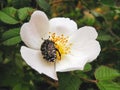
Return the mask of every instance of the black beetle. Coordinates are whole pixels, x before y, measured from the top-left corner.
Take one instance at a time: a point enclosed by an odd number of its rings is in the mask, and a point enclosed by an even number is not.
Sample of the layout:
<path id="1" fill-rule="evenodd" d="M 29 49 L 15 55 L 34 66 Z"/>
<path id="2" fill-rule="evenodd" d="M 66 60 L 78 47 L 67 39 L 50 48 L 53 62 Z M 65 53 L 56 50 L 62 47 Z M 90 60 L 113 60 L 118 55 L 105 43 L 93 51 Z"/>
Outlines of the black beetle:
<path id="1" fill-rule="evenodd" d="M 43 56 L 44 59 L 50 62 L 54 62 L 57 57 L 57 51 L 61 59 L 61 55 L 59 51 L 55 46 L 55 43 L 52 41 L 48 39 L 47 39 L 45 40 L 44 41 L 41 46 L 41 52 Z"/>

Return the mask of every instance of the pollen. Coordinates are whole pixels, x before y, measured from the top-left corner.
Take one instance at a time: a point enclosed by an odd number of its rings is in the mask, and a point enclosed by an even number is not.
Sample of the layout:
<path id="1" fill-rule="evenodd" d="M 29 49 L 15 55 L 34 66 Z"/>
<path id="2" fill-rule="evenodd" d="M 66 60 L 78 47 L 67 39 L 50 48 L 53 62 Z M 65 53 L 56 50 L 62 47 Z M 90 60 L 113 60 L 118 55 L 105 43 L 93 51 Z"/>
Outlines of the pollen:
<path id="1" fill-rule="evenodd" d="M 55 33 L 51 33 L 50 31 L 49 35 L 50 33 L 50 40 L 54 42 L 55 44 L 56 49 L 58 49 L 59 53 L 57 52 L 56 51 L 57 55 L 57 59 L 59 60 L 65 55 L 69 53 L 70 53 L 70 48 L 71 50 L 72 43 L 69 43 L 68 41 L 69 37 L 67 36 L 62 35 L 64 34 L 60 35 L 56 35 Z M 59 54 L 60 52 L 61 56 Z"/>

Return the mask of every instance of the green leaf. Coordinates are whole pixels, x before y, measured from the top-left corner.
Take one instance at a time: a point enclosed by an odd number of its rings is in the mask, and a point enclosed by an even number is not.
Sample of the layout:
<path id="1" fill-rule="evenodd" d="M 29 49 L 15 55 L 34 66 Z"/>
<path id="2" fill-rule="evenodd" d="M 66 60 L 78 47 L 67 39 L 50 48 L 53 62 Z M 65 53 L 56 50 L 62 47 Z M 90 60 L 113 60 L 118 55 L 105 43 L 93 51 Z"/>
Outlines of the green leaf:
<path id="1" fill-rule="evenodd" d="M 15 90 L 29 90 L 29 87 L 26 86 L 21 84 L 16 84 L 18 85 L 14 85 L 16 86 L 12 89 Z"/>
<path id="2" fill-rule="evenodd" d="M 20 31 L 20 28 L 13 28 L 15 29 L 11 29 L 3 33 L 2 37 L 3 45 L 5 45 L 9 46 L 17 44 L 21 42 L 20 33 L 19 35 Z"/>
<path id="3" fill-rule="evenodd" d="M 36 0 L 39 6 L 45 10 L 46 11 L 48 11 L 50 7 L 50 5 L 44 0 Z"/>
<path id="4" fill-rule="evenodd" d="M 3 44 L 3 45 L 12 46 L 10 45 L 15 45 L 21 42 L 21 40 L 20 36 L 15 36 L 17 37 L 14 37 L 4 41 Z"/>
<path id="5" fill-rule="evenodd" d="M 97 83 L 97 85 L 100 89 L 101 90 L 120 90 L 120 85 L 114 82 L 110 81 L 101 81 Z"/>
<path id="6" fill-rule="evenodd" d="M 35 2 L 31 0 L 11 0 L 11 3 L 13 7 L 18 8 L 29 6 L 30 6 L 32 2 Z"/>
<path id="7" fill-rule="evenodd" d="M 10 17 L 16 18 L 17 9 L 16 9 L 12 7 L 7 7 L 1 10 L 6 13 L 6 14 L 12 16 Z"/>
<path id="8" fill-rule="evenodd" d="M 119 74 L 116 70 L 106 67 L 107 66 L 102 66 L 98 68 L 95 72 L 95 76 L 97 80 L 112 80 L 119 76 L 120 76 L 120 72 Z"/>
<path id="9" fill-rule="evenodd" d="M 86 76 L 88 75 L 83 71 L 79 70 L 75 70 L 77 71 L 74 71 L 74 74 L 79 77 L 82 78 L 88 78 L 90 76 Z"/>
<path id="10" fill-rule="evenodd" d="M 112 40 L 112 37 L 110 35 L 104 34 L 99 34 L 98 38 L 96 39 L 103 41 L 108 41 Z"/>
<path id="11" fill-rule="evenodd" d="M 22 88 L 21 84 L 17 84 L 13 89 L 14 90 L 21 90 Z"/>
<path id="12" fill-rule="evenodd" d="M 60 73 L 58 74 L 59 78 L 59 85 L 58 90 L 79 90 L 80 84 L 81 84 L 81 80 L 77 77 L 72 75 L 69 73 Z"/>
<path id="13" fill-rule="evenodd" d="M 87 63 L 84 68 L 85 73 L 86 72 L 91 70 L 92 68 L 91 64 Z"/>
<path id="14" fill-rule="evenodd" d="M 109 41 L 113 39 L 110 35 L 103 35 L 101 36 L 100 36 L 96 39 L 103 41 Z"/>
<path id="15" fill-rule="evenodd" d="M 15 29 L 11 29 L 3 33 L 2 38 L 3 41 L 16 36 L 19 36 L 20 30 L 20 28 L 13 28 Z"/>
<path id="16" fill-rule="evenodd" d="M 23 83 L 23 82 L 22 78 L 24 73 L 22 72 L 24 71 L 21 71 L 18 69 L 14 63 L 14 61 L 12 58 L 13 63 L 1 64 L 0 65 L 0 69 L 1 67 L 0 72 L 2 72 L 0 75 L 0 82 L 1 86 L 8 86 L 12 87 L 16 85 L 18 83 Z M 9 59 L 10 61 L 10 58 L 6 58 Z M 11 57 L 11 54 L 10 55 Z"/>
<path id="17" fill-rule="evenodd" d="M 34 10 L 34 9 L 29 7 L 25 7 L 18 10 L 18 15 L 19 19 L 23 21 L 24 20 L 29 16 L 31 15 L 31 14 Z"/>
<path id="18" fill-rule="evenodd" d="M 22 70 L 23 68 L 23 62 L 20 54 L 16 54 L 15 62 L 18 67 Z"/>
<path id="19" fill-rule="evenodd" d="M 2 59 L 3 52 L 0 51 L 0 62 L 4 61 Z"/>
<path id="20" fill-rule="evenodd" d="M 115 5 L 115 1 L 113 0 L 100 0 L 103 4 L 111 6 L 114 6 Z"/>
<path id="21" fill-rule="evenodd" d="M 0 20 L 3 22 L 7 24 L 18 24 L 20 22 L 18 21 L 17 21 L 15 16 L 16 10 L 13 8 L 6 8 L 1 11 L 0 12 Z"/>

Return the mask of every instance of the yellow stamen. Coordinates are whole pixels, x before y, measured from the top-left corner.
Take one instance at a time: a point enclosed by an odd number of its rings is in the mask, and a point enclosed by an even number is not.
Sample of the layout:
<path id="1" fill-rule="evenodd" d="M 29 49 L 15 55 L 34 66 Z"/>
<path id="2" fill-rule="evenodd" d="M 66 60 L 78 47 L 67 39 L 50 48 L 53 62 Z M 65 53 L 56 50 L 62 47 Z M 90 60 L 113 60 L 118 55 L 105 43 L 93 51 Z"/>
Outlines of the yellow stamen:
<path id="1" fill-rule="evenodd" d="M 57 48 L 59 52 L 55 52 L 57 53 L 57 59 L 59 60 L 66 54 L 70 53 L 70 49 L 72 44 L 68 42 L 68 38 L 70 37 L 65 37 L 63 34 L 59 36 L 54 33 L 50 33 L 52 32 L 48 33 L 50 34 L 50 40 L 52 40 L 55 44 L 56 49 Z M 60 52 L 61 56 L 59 54 Z"/>

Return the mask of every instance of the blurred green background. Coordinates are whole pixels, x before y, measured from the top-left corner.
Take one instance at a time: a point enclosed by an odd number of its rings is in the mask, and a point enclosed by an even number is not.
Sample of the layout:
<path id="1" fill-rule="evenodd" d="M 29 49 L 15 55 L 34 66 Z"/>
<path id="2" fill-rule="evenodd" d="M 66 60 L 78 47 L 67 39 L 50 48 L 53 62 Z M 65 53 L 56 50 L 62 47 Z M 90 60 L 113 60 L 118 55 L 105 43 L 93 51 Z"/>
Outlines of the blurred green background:
<path id="1" fill-rule="evenodd" d="M 120 0 L 0 0 L 0 90 L 120 90 Z M 47 14 L 49 18 L 56 17 L 68 17 L 72 19 L 77 23 L 79 28 L 87 25 L 95 27 L 99 35 L 97 39 L 100 43 L 102 50 L 99 56 L 95 61 L 90 63 L 86 65 L 83 71 L 78 71 L 62 73 L 58 73 L 59 80 L 58 82 L 53 80 L 49 78 L 44 75 L 41 75 L 28 66 L 21 57 L 20 52 L 20 47 L 25 44 L 21 41 L 21 39 L 19 34 L 20 30 L 20 26 L 21 27 L 23 23 L 28 22 L 33 11 L 38 9 L 43 11 Z"/>

